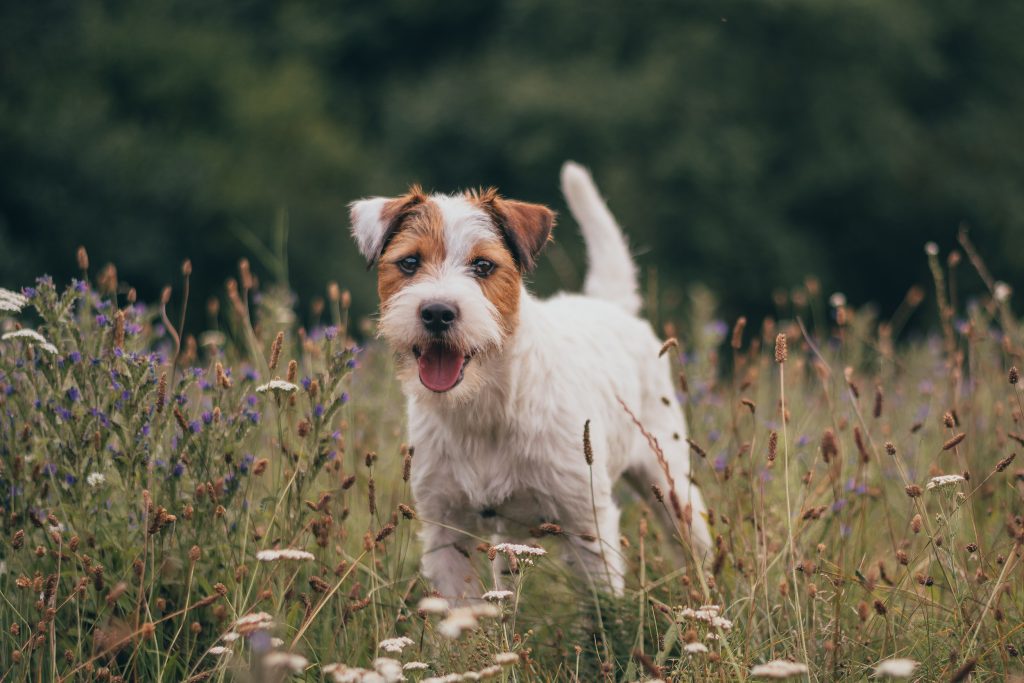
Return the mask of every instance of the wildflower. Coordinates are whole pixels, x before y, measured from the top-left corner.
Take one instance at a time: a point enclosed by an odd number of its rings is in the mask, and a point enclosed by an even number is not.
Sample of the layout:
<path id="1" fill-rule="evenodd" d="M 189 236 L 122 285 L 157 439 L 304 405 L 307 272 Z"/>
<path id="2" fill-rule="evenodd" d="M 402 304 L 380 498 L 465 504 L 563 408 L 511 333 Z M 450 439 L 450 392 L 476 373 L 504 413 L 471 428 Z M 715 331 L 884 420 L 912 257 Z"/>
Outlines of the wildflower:
<path id="1" fill-rule="evenodd" d="M 1012 288 L 1006 283 L 1001 281 L 997 281 L 994 286 L 993 295 L 997 302 L 1003 303 L 1008 300 L 1012 293 Z"/>
<path id="2" fill-rule="evenodd" d="M 546 550 L 539 547 L 510 543 L 500 543 L 492 546 L 495 551 L 507 553 L 511 555 L 520 556 L 525 555 L 542 556 L 546 554 Z"/>
<path id="3" fill-rule="evenodd" d="M 802 675 L 808 673 L 808 668 L 806 664 L 779 659 L 755 666 L 751 670 L 751 675 L 757 677 L 783 679 Z"/>
<path id="4" fill-rule="evenodd" d="M 401 653 L 406 646 L 414 645 L 414 641 L 407 637 L 404 636 L 400 637 L 382 640 L 379 644 L 378 647 L 386 652 L 393 653 Z"/>
<path id="5" fill-rule="evenodd" d="M 478 605 L 470 607 L 461 607 L 451 610 L 446 618 L 439 623 L 439 631 L 446 637 L 453 639 L 460 637 L 463 631 L 475 629 L 479 625 L 477 617 L 498 617 L 500 613 L 493 605 Z"/>
<path id="6" fill-rule="evenodd" d="M 914 671 L 918 667 L 918 662 L 910 659 L 900 658 L 895 658 L 882 661 L 875 665 L 873 676 L 878 677 L 903 678 L 908 678 L 912 676 Z"/>
<path id="7" fill-rule="evenodd" d="M 256 557 L 257 561 L 270 562 L 276 561 L 281 559 L 302 561 L 315 559 L 314 555 L 306 551 L 295 549 L 274 549 L 272 550 L 264 550 L 257 552 Z"/>
<path id="8" fill-rule="evenodd" d="M 86 482 L 90 487 L 95 488 L 105 484 L 106 478 L 104 474 L 97 472 L 93 472 L 86 476 Z"/>
<path id="9" fill-rule="evenodd" d="M 956 474 L 951 475 L 944 475 L 933 477 L 925 487 L 929 490 L 952 485 L 965 480 L 963 476 Z"/>
<path id="10" fill-rule="evenodd" d="M 703 644 L 699 642 L 693 642 L 685 645 L 683 649 L 690 654 L 703 654 L 708 652 L 708 648 Z"/>
<path id="11" fill-rule="evenodd" d="M 829 301 L 830 305 L 836 308 L 840 308 L 845 307 L 847 303 L 847 299 L 844 293 L 840 292 L 835 292 L 830 296 Z"/>
<path id="12" fill-rule="evenodd" d="M 344 664 L 338 663 L 332 664 L 324 665 L 321 670 L 326 675 L 330 676 L 330 679 L 336 683 L 361 683 L 367 675 L 373 673 L 365 669 L 356 667 L 350 667 Z"/>
<path id="13" fill-rule="evenodd" d="M 298 391 L 299 387 L 293 383 L 278 379 L 274 379 L 256 388 L 256 393 L 279 392 L 290 394 Z"/>
<path id="14" fill-rule="evenodd" d="M 496 664 L 504 666 L 518 663 L 520 659 L 519 654 L 514 652 L 502 652 L 494 655 L 494 660 Z"/>
<path id="15" fill-rule="evenodd" d="M 437 597 L 428 597 L 421 600 L 418 605 L 418 610 L 428 614 L 443 614 L 447 612 L 449 608 L 449 604 L 445 599 Z"/>
<path id="16" fill-rule="evenodd" d="M 425 670 L 430 667 L 427 663 L 417 661 L 413 661 L 407 663 L 403 665 L 403 670 L 408 671 Z"/>
<path id="17" fill-rule="evenodd" d="M 481 597 L 485 600 L 497 602 L 508 599 L 514 595 L 513 591 L 505 590 L 494 590 L 484 593 Z"/>
<path id="18" fill-rule="evenodd" d="M 21 294 L 4 288 L 0 288 L 0 311 L 11 312 L 18 313 L 28 304 L 29 299 L 25 296 Z"/>
<path id="19" fill-rule="evenodd" d="M 397 660 L 385 657 L 374 659 L 373 665 L 375 672 L 387 683 L 395 683 L 404 680 L 402 663 Z"/>
<path id="20" fill-rule="evenodd" d="M 295 674 L 301 674 L 308 664 L 308 660 L 304 657 L 293 653 L 283 652 L 271 652 L 264 657 L 264 665 L 269 668 L 276 669 L 285 669 Z"/>
<path id="21" fill-rule="evenodd" d="M 1011 385 L 1016 385 L 1019 381 L 1019 371 L 1016 366 L 1012 366 L 1009 371 L 1008 376 L 1008 380 Z"/>
<path id="22" fill-rule="evenodd" d="M 212 646 L 208 651 L 209 654 L 216 656 L 229 656 L 233 653 L 230 648 L 225 646 Z"/>
<path id="23" fill-rule="evenodd" d="M 924 247 L 925 253 L 929 256 L 933 257 L 937 256 L 939 252 L 939 248 L 937 244 L 932 241 L 928 241 Z"/>
<path id="24" fill-rule="evenodd" d="M 45 351 L 52 354 L 57 354 L 59 350 L 42 335 L 34 330 L 25 328 L 6 333 L 0 338 L 0 340 L 7 341 L 13 339 L 23 339 Z"/>

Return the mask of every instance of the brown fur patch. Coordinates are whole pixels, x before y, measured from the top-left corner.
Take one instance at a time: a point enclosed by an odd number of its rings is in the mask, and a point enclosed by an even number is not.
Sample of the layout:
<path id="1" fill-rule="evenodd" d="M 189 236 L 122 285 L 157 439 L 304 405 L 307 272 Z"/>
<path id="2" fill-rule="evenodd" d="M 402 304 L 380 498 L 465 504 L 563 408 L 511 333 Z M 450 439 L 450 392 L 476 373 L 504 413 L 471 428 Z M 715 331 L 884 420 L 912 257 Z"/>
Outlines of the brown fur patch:
<path id="1" fill-rule="evenodd" d="M 506 246 L 495 241 L 477 245 L 469 262 L 479 258 L 487 259 L 496 265 L 490 275 L 479 280 L 481 288 L 485 296 L 495 307 L 501 317 L 503 331 L 508 334 L 514 330 L 518 317 L 522 278 L 515 259 Z"/>
<path id="2" fill-rule="evenodd" d="M 505 199 L 500 196 L 495 188 L 467 192 L 466 196 L 489 214 L 501 231 L 512 255 L 523 272 L 529 272 L 535 267 L 537 257 L 550 238 L 555 221 L 555 213 L 543 205 Z"/>
<path id="3" fill-rule="evenodd" d="M 402 211 L 388 242 L 378 262 L 378 292 L 382 306 L 402 287 L 423 273 L 439 267 L 445 257 L 444 227 L 442 214 L 438 206 L 425 197 L 422 201 Z M 420 268 L 416 273 L 410 276 L 400 269 L 396 262 L 410 256 L 417 256 L 420 260 Z"/>

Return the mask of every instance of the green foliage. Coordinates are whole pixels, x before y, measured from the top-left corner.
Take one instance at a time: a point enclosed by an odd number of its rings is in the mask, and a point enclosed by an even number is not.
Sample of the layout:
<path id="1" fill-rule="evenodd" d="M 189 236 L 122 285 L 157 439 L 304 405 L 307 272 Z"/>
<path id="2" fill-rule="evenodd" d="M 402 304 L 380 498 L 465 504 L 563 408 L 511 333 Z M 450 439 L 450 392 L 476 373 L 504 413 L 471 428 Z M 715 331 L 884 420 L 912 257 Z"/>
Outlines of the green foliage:
<path id="1" fill-rule="evenodd" d="M 768 309 L 767 282 L 789 289 L 813 272 L 828 291 L 841 285 L 853 301 L 877 300 L 888 311 L 926 271 L 905 265 L 927 239 L 949 242 L 961 221 L 974 226 L 977 241 L 1011 282 L 1021 277 L 1023 148 L 1018 129 L 1024 96 L 1021 4 L 1000 0 L 978 8 L 952 0 L 899 2 L 732 1 L 724 3 L 507 1 L 242 3 L 156 2 L 5 3 L 0 10 L 0 268 L 8 286 L 25 283 L 43 269 L 63 279 L 73 274 L 72 250 L 84 243 L 97 262 L 117 261 L 127 281 L 151 299 L 174 274 L 168 264 L 190 257 L 196 265 L 195 292 L 203 299 L 217 291 L 246 231 L 267 242 L 281 210 L 289 212 L 292 283 L 305 305 L 326 281 L 344 276 L 362 313 L 372 311 L 372 284 L 346 234 L 345 204 L 360 195 L 400 193 L 413 180 L 439 190 L 494 184 L 510 194 L 561 208 L 560 245 L 536 276 L 542 289 L 576 285 L 577 240 L 556 187 L 558 164 L 571 157 L 591 166 L 642 258 L 671 289 L 701 280 L 718 292 L 727 311 L 756 315 Z"/>

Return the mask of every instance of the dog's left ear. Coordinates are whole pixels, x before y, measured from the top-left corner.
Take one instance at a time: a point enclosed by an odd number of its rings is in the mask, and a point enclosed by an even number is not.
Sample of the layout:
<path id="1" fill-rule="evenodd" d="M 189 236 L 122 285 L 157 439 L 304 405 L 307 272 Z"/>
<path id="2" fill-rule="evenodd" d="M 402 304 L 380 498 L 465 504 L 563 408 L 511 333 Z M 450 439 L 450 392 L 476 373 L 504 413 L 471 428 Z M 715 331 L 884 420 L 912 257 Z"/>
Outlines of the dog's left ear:
<path id="1" fill-rule="evenodd" d="M 370 266 L 374 265 L 411 210 L 427 199 L 420 188 L 414 185 L 407 194 L 395 198 L 375 197 L 354 201 L 349 205 L 352 233 L 362 254 Z"/>
<path id="2" fill-rule="evenodd" d="M 531 272 L 536 265 L 538 255 L 549 240 L 555 223 L 555 213 L 543 205 L 505 199 L 495 196 L 487 204 L 487 208 L 500 229 L 522 272 Z"/>

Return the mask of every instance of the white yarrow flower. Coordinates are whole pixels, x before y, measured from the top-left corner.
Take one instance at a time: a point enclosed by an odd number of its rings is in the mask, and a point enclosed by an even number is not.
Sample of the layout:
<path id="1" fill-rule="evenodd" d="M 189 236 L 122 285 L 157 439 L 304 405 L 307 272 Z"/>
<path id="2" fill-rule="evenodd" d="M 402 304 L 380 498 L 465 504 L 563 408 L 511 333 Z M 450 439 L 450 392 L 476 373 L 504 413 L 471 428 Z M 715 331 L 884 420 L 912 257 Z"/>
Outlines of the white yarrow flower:
<path id="1" fill-rule="evenodd" d="M 281 560 L 292 560 L 301 561 L 314 560 L 316 556 L 306 551 L 295 549 L 277 549 L 275 550 L 264 550 L 257 552 L 256 557 L 257 561 L 270 562 Z"/>
<path id="2" fill-rule="evenodd" d="M 1003 303 L 1009 299 L 1013 291 L 1012 287 L 1006 283 L 1001 281 L 997 281 L 994 286 L 994 297 L 998 302 Z"/>
<path id="3" fill-rule="evenodd" d="M 42 335 L 34 330 L 25 328 L 26 329 L 17 330 L 3 334 L 0 338 L 4 341 L 15 339 L 22 339 L 52 354 L 58 354 L 58 349 Z"/>
<path id="4" fill-rule="evenodd" d="M 209 654 L 216 656 L 229 656 L 233 653 L 230 648 L 223 646 L 212 646 L 208 651 Z"/>
<path id="5" fill-rule="evenodd" d="M 20 312 L 28 303 L 28 299 L 21 294 L 4 288 L 0 288 L 0 311 L 13 312 Z"/>
<path id="6" fill-rule="evenodd" d="M 757 677 L 783 679 L 802 675 L 808 673 L 808 668 L 806 664 L 779 659 L 775 659 L 764 664 L 754 666 L 751 670 L 751 675 Z"/>
<path id="7" fill-rule="evenodd" d="M 517 556 L 527 555 L 542 556 L 546 554 L 546 550 L 540 547 L 530 546 L 504 542 L 492 546 L 494 550 Z"/>
<path id="8" fill-rule="evenodd" d="M 329 677 L 335 683 L 362 683 L 369 674 L 380 679 L 379 674 L 359 667 L 350 667 L 341 663 L 335 663 L 322 666 L 322 672 Z"/>
<path id="9" fill-rule="evenodd" d="M 308 664 L 308 660 L 303 656 L 287 652 L 271 652 L 266 655 L 263 660 L 265 666 L 272 669 L 284 669 L 298 675 L 304 671 Z"/>
<path id="10" fill-rule="evenodd" d="M 447 600 L 437 597 L 428 597 L 422 599 L 418 604 L 418 610 L 430 614 L 444 614 L 448 612 L 449 604 Z"/>
<path id="11" fill-rule="evenodd" d="M 925 487 L 929 490 L 941 487 L 949 486 L 965 480 L 963 476 L 956 474 L 944 475 L 933 477 Z"/>
<path id="12" fill-rule="evenodd" d="M 478 625 L 477 617 L 470 608 L 456 608 L 450 612 L 448 616 L 439 623 L 438 627 L 441 634 L 450 639 L 456 639 L 460 637 L 464 631 L 476 629 Z"/>
<path id="13" fill-rule="evenodd" d="M 840 292 L 834 292 L 830 297 L 829 301 L 831 306 L 836 308 L 840 308 L 845 307 L 847 303 L 847 299 L 844 293 Z"/>
<path id="14" fill-rule="evenodd" d="M 687 643 L 683 648 L 687 653 L 691 654 L 702 654 L 708 652 L 708 648 L 703 644 L 699 642 L 695 641 L 696 642 Z"/>
<path id="15" fill-rule="evenodd" d="M 414 661 L 403 664 L 403 670 L 410 671 L 425 670 L 429 668 L 429 664 L 422 662 L 417 661 Z"/>
<path id="16" fill-rule="evenodd" d="M 519 654 L 514 652 L 505 652 L 501 653 L 494 654 L 494 660 L 496 664 L 504 666 L 518 663 L 520 659 Z"/>
<path id="17" fill-rule="evenodd" d="M 104 474 L 97 472 L 93 472 L 88 474 L 86 478 L 86 482 L 89 486 L 94 488 L 98 487 L 102 485 L 106 482 L 106 478 Z"/>
<path id="18" fill-rule="evenodd" d="M 379 643 L 378 647 L 389 653 L 401 653 L 406 646 L 414 645 L 414 641 L 407 637 L 403 636 L 401 637 L 393 638 L 384 640 Z"/>
<path id="19" fill-rule="evenodd" d="M 396 683 L 405 679 L 401 662 L 392 658 L 381 657 L 374 660 L 373 665 L 376 672 L 388 683 Z"/>
<path id="20" fill-rule="evenodd" d="M 258 393 L 277 392 L 292 393 L 296 392 L 300 389 L 297 385 L 287 381 L 278 379 L 274 379 L 257 387 L 255 391 Z"/>
<path id="21" fill-rule="evenodd" d="M 937 256 L 939 253 L 939 248 L 937 244 L 932 241 L 928 241 L 925 245 L 924 249 L 926 254 L 930 256 Z"/>
<path id="22" fill-rule="evenodd" d="M 512 597 L 514 593 L 508 590 L 492 590 L 481 595 L 482 599 L 496 602 L 505 600 Z"/>
<path id="23" fill-rule="evenodd" d="M 911 659 L 901 658 L 894 658 L 879 662 L 874 668 L 874 676 L 879 677 L 902 678 L 908 678 L 912 676 L 919 663 Z"/>

